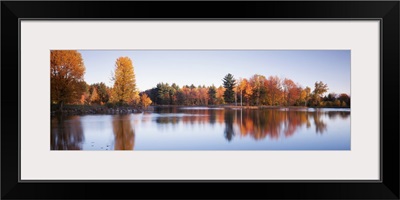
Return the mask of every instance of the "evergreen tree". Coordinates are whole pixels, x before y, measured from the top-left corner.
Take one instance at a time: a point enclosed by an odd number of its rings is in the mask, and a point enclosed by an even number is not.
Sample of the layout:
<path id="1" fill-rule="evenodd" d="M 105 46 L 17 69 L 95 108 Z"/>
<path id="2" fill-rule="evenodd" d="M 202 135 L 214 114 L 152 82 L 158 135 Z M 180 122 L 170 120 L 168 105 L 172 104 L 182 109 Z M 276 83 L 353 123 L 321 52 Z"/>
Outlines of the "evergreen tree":
<path id="1" fill-rule="evenodd" d="M 217 93 L 216 88 L 213 84 L 212 86 L 210 86 L 208 90 L 209 100 L 209 104 L 213 105 L 217 103 L 217 99 L 216 95 Z"/>
<path id="2" fill-rule="evenodd" d="M 235 102 L 235 94 L 234 89 L 236 84 L 236 80 L 234 78 L 232 74 L 228 73 L 223 79 L 223 85 L 226 90 L 225 89 L 224 95 L 224 99 L 226 103 L 231 103 Z"/>

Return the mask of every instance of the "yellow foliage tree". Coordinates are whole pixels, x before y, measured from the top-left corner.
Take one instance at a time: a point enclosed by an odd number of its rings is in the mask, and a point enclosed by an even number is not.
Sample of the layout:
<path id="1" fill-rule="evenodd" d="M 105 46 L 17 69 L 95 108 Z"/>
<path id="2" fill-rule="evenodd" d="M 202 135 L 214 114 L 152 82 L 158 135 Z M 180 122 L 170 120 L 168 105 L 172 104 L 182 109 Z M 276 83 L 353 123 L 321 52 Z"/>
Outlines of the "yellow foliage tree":
<path id="1" fill-rule="evenodd" d="M 249 104 L 249 100 L 253 93 L 253 89 L 250 84 L 248 80 L 245 78 L 243 79 L 241 79 L 239 83 L 239 91 L 241 91 L 242 98 L 243 96 L 245 100 L 246 98 L 246 102 L 248 106 Z"/>
<path id="2" fill-rule="evenodd" d="M 78 51 L 74 50 L 50 50 L 50 69 L 51 91 L 51 99 L 52 103 L 59 104 L 59 109 L 62 110 L 65 103 L 70 103 L 79 102 L 84 89 L 85 84 L 83 80 L 85 71 L 85 67 L 81 55 Z"/>
<path id="3" fill-rule="evenodd" d="M 114 84 L 112 94 L 112 100 L 116 102 L 124 103 L 137 104 L 139 101 L 139 94 L 136 88 L 136 83 L 133 65 L 131 59 L 127 57 L 119 57 L 116 61 L 115 65 L 115 69 L 113 78 Z"/>
<path id="4" fill-rule="evenodd" d="M 146 95 L 148 94 L 143 94 L 141 97 L 141 104 L 142 104 L 144 108 L 146 108 L 152 103 L 151 99 Z"/>
<path id="5" fill-rule="evenodd" d="M 218 104 L 223 104 L 225 103 L 224 99 L 224 95 L 225 89 L 223 86 L 219 86 L 217 89 L 216 93 L 217 103 Z"/>

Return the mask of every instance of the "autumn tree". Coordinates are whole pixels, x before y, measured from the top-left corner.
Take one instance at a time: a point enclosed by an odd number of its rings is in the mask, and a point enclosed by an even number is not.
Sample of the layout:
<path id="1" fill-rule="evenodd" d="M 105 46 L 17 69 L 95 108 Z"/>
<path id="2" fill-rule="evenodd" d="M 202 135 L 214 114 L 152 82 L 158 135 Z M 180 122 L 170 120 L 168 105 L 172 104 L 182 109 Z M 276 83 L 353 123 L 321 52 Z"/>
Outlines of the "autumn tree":
<path id="1" fill-rule="evenodd" d="M 246 78 L 242 79 L 241 79 L 238 85 L 239 90 L 241 94 L 241 99 L 243 99 L 244 98 L 248 106 L 249 104 L 249 100 L 253 93 L 253 90 L 249 82 Z"/>
<path id="2" fill-rule="evenodd" d="M 181 93 L 180 97 L 183 98 L 179 100 L 184 104 L 182 105 L 190 105 L 192 101 L 190 95 L 191 91 L 190 87 L 186 85 L 186 86 L 183 87 Z"/>
<path id="3" fill-rule="evenodd" d="M 175 105 L 178 103 L 178 95 L 180 91 L 180 90 L 179 86 L 175 83 L 173 83 L 170 88 L 169 90 L 170 96 L 170 104 Z"/>
<path id="4" fill-rule="evenodd" d="M 190 88 L 189 99 L 190 105 L 197 105 L 198 101 L 198 98 L 199 94 L 197 88 L 192 84 L 191 83 Z"/>
<path id="5" fill-rule="evenodd" d="M 300 102 L 299 104 L 303 105 L 304 103 L 304 106 L 307 106 L 309 98 L 310 98 L 311 89 L 308 87 L 305 88 L 300 90 L 301 92 L 300 91 L 300 96 L 299 100 Z"/>
<path id="6" fill-rule="evenodd" d="M 252 93 L 252 97 L 255 105 L 260 105 L 261 103 L 266 101 L 266 96 L 267 92 L 265 87 L 264 86 L 265 82 L 267 81 L 264 75 L 254 74 L 249 80 L 249 84 L 250 84 L 252 89 L 253 89 Z"/>
<path id="7" fill-rule="evenodd" d="M 247 81 L 247 79 L 245 83 L 244 80 L 246 79 L 240 78 L 238 80 L 237 86 L 236 88 L 238 92 L 238 96 L 240 97 L 240 104 L 242 107 L 243 103 L 243 91 L 245 88 L 245 86 Z"/>
<path id="8" fill-rule="evenodd" d="M 148 97 L 146 93 L 142 94 L 140 98 L 141 104 L 144 108 L 147 108 L 152 102 L 152 100 Z"/>
<path id="9" fill-rule="evenodd" d="M 136 88 L 136 81 L 134 72 L 134 68 L 131 59 L 127 57 L 119 57 L 116 61 L 114 75 L 112 79 L 114 82 L 113 91 L 113 95 L 112 97 L 114 101 L 122 103 L 131 103 L 135 104 L 139 101 L 139 97 L 138 92 Z"/>
<path id="10" fill-rule="evenodd" d="M 102 82 L 98 83 L 97 83 L 90 85 L 90 89 L 89 90 L 92 97 L 93 95 L 93 91 L 96 90 L 97 96 L 97 103 L 104 104 L 108 102 L 110 97 L 109 96 L 109 91 L 108 93 L 109 88 Z"/>
<path id="11" fill-rule="evenodd" d="M 332 106 L 336 107 L 340 107 L 341 105 L 341 101 L 337 99 L 333 101 Z"/>
<path id="12" fill-rule="evenodd" d="M 315 87 L 313 92 L 313 96 L 314 102 L 316 105 L 319 105 L 319 103 L 323 94 L 328 91 L 328 87 L 327 84 L 325 84 L 321 81 L 317 82 L 315 82 Z"/>
<path id="13" fill-rule="evenodd" d="M 294 105 L 297 99 L 298 100 L 300 98 L 300 94 L 299 87 L 290 79 L 285 78 L 283 81 L 284 95 L 285 95 L 286 103 L 287 106 Z"/>
<path id="14" fill-rule="evenodd" d="M 235 94 L 234 89 L 236 85 L 236 82 L 232 74 L 228 73 L 223 79 L 223 85 L 225 89 L 224 95 L 224 99 L 226 103 L 231 103 L 235 102 Z"/>
<path id="15" fill-rule="evenodd" d="M 96 104 L 100 102 L 100 98 L 97 92 L 97 88 L 95 87 L 94 86 L 90 99 L 91 103 L 92 103 Z"/>
<path id="16" fill-rule="evenodd" d="M 198 105 L 208 105 L 208 101 L 209 97 L 208 92 L 208 88 L 207 88 L 203 85 L 204 86 L 200 86 L 197 88 L 198 92 L 198 98 L 199 100 Z"/>
<path id="17" fill-rule="evenodd" d="M 79 101 L 79 104 L 83 105 L 86 104 L 90 102 L 90 93 L 89 89 L 90 87 L 87 83 L 83 81 L 81 84 L 81 86 L 82 92 L 81 97 Z"/>
<path id="18" fill-rule="evenodd" d="M 223 86 L 219 86 L 217 89 L 216 97 L 217 99 L 217 104 L 223 104 L 225 103 L 224 98 L 225 88 Z"/>
<path id="19" fill-rule="evenodd" d="M 279 77 L 275 76 L 270 76 L 268 79 L 268 89 L 271 100 L 271 105 L 276 105 L 280 104 L 280 101 L 282 96 L 281 85 L 281 81 Z"/>
<path id="20" fill-rule="evenodd" d="M 83 60 L 81 55 L 78 51 L 74 50 L 50 50 L 50 69 L 51 91 L 51 101 L 54 103 L 59 104 L 59 109 L 63 111 L 63 106 L 65 103 L 80 102 L 83 92 L 83 87 L 85 68 Z"/>

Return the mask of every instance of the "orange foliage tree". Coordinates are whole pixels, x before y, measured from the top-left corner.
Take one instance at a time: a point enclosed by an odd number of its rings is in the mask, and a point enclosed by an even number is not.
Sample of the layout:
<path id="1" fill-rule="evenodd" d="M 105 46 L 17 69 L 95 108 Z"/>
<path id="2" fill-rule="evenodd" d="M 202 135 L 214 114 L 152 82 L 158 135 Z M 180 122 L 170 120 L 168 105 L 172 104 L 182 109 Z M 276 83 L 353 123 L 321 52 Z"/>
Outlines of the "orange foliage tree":
<path id="1" fill-rule="evenodd" d="M 152 102 L 151 100 L 145 92 L 144 94 L 142 94 L 141 98 L 140 96 L 142 106 L 145 108 L 147 108 Z"/>
<path id="2" fill-rule="evenodd" d="M 300 98 L 300 94 L 299 87 L 290 79 L 285 78 L 283 82 L 284 94 L 286 102 L 285 102 L 287 106 L 291 105 L 294 105 L 299 98 Z"/>
<path id="3" fill-rule="evenodd" d="M 79 102 L 82 96 L 85 87 L 85 83 L 83 79 L 85 72 L 85 68 L 81 54 L 75 50 L 50 50 L 50 69 L 51 91 L 51 99 L 52 103 L 59 104 L 59 109 L 62 110 L 65 103 L 72 103 Z"/>
<path id="4" fill-rule="evenodd" d="M 223 104 L 225 103 L 224 99 L 224 95 L 225 89 L 223 86 L 219 86 L 217 89 L 216 97 L 217 99 L 217 104 Z"/>
<path id="5" fill-rule="evenodd" d="M 245 77 L 244 79 L 240 79 L 239 82 L 238 88 L 241 94 L 241 98 L 244 98 L 246 100 L 246 104 L 249 105 L 249 100 L 253 93 L 253 89 L 250 84 L 248 80 Z"/>
<path id="6" fill-rule="evenodd" d="M 282 96 L 281 85 L 281 81 L 279 77 L 275 76 L 270 76 L 268 79 L 268 88 L 269 94 L 271 98 L 271 105 L 279 105 L 281 102 Z"/>

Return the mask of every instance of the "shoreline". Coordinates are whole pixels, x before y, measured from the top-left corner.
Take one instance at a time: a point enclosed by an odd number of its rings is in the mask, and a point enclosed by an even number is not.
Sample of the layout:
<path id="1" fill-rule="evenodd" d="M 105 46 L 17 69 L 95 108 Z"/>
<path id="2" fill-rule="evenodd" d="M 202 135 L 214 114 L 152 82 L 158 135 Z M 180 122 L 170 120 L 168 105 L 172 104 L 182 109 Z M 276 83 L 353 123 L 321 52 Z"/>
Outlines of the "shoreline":
<path id="1" fill-rule="evenodd" d="M 51 105 L 51 115 L 78 115 L 99 114 L 124 114 L 137 113 L 141 113 L 145 111 L 148 111 L 148 109 L 143 109 L 138 107 L 130 106 L 122 106 L 114 107 L 110 108 L 105 105 L 65 105 L 63 110 L 61 111 L 57 109 L 56 109 L 52 107 L 56 107 L 55 105 Z"/>
<path id="2" fill-rule="evenodd" d="M 331 106 L 327 107 L 317 107 L 297 106 L 264 106 L 266 105 L 258 106 L 245 106 L 227 105 L 154 105 L 148 107 L 161 107 L 165 108 L 174 107 L 199 107 L 218 108 L 227 108 L 240 109 L 238 108 L 247 109 L 303 109 L 314 108 L 312 109 L 325 108 L 344 109 L 350 109 L 350 107 L 335 107 Z"/>
<path id="3" fill-rule="evenodd" d="M 247 106 L 225 105 L 193 105 L 189 106 L 181 105 L 156 105 L 150 106 L 145 109 L 140 107 L 130 106 L 124 106 L 114 107 L 110 108 L 105 105 L 65 105 L 63 111 L 58 111 L 60 110 L 55 109 L 56 105 L 51 105 L 51 115 L 77 115 L 100 114 L 126 114 L 135 113 L 152 112 L 156 107 L 163 108 L 191 107 L 214 108 L 233 109 L 256 110 L 266 109 L 277 110 L 281 109 L 290 110 L 302 110 L 311 108 L 316 109 L 320 108 L 343 109 L 350 109 L 350 107 L 317 107 L 295 106 Z"/>

